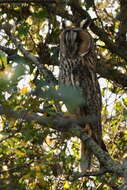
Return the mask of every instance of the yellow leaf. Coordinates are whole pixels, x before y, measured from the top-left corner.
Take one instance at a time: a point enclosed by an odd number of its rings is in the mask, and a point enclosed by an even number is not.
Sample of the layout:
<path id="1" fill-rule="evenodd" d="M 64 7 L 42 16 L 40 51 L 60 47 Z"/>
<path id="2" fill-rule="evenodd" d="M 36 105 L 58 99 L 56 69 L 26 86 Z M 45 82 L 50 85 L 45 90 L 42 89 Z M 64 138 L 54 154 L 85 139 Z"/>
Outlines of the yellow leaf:
<path id="1" fill-rule="evenodd" d="M 26 155 L 26 153 L 16 149 L 14 152 L 15 152 L 17 156 L 22 157 Z"/>
<path id="2" fill-rule="evenodd" d="M 46 142 L 47 144 L 52 146 L 55 145 L 55 140 L 54 140 L 49 136 L 46 137 Z"/>
<path id="3" fill-rule="evenodd" d="M 67 180 L 64 185 L 64 189 L 69 189 L 70 187 L 69 182 Z"/>
<path id="4" fill-rule="evenodd" d="M 7 57 L 1 50 L 0 53 L 0 66 L 7 66 Z"/>
<path id="5" fill-rule="evenodd" d="M 20 93 L 21 95 L 25 95 L 25 94 L 29 93 L 30 89 L 29 87 L 25 87 L 21 89 L 20 88 Z"/>

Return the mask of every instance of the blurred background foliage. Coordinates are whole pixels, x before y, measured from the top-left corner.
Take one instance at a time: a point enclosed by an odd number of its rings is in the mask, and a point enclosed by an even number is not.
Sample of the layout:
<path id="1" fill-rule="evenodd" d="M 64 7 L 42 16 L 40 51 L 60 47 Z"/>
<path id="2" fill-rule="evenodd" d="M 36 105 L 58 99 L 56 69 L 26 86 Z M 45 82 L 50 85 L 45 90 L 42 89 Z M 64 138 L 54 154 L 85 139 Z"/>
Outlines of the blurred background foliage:
<path id="1" fill-rule="evenodd" d="M 65 87 L 64 86 L 59 89 L 58 81 L 59 63 L 59 36 L 62 26 L 63 20 L 68 27 L 73 25 L 79 27 L 81 22 L 85 20 L 89 16 L 93 23 L 88 30 L 94 37 L 98 59 L 105 71 L 104 73 L 99 66 L 97 70 L 102 93 L 103 103 L 102 115 L 103 131 L 104 140 L 111 156 L 120 162 L 126 155 L 127 147 L 127 98 L 126 94 L 127 84 L 123 84 L 127 77 L 126 38 L 124 39 L 125 32 L 122 24 L 126 18 L 126 14 L 121 11 L 125 5 L 123 0 L 114 0 L 70 1 L 40 1 L 40 3 L 35 1 L 23 3 L 16 1 L 13 3 L 0 3 L 0 99 L 0 105 L 11 108 L 16 111 L 24 111 L 30 113 L 36 113 L 43 116 L 52 116 L 63 113 L 69 117 L 68 108 L 72 110 L 83 101 L 78 90 Z M 65 189 L 80 190 L 93 188 L 107 190 L 113 189 L 111 185 L 114 180 L 116 184 L 121 184 L 122 180 L 110 175 L 105 175 L 105 179 L 98 177 L 83 178 L 72 182 L 66 181 L 66 176 L 71 175 L 72 171 L 78 171 L 79 167 L 79 140 L 75 138 L 70 138 L 58 131 L 51 129 L 47 126 L 43 126 L 33 121 L 29 122 L 22 119 L 16 119 L 2 114 L 0 117 L 0 189 L 7 190 L 56 190 Z M 28 53 L 39 62 L 39 67 L 35 62 L 28 58 Z M 25 50 L 26 54 L 21 51 L 21 45 L 16 45 L 15 39 L 21 44 Z M 98 160 L 94 159 L 93 168 L 96 169 Z M 113 49 L 112 43 L 117 48 Z M 96 27 L 102 30 L 96 31 Z M 40 66 L 44 72 L 40 72 Z M 106 36 L 108 36 L 108 42 Z"/>

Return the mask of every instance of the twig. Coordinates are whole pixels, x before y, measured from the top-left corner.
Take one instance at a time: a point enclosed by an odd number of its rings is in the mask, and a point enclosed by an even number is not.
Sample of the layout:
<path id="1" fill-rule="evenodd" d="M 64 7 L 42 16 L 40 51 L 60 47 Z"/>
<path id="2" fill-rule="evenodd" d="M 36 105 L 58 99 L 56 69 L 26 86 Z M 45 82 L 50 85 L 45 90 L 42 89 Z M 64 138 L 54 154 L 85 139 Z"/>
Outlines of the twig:
<path id="1" fill-rule="evenodd" d="M 18 169 L 25 168 L 29 166 L 31 166 L 29 165 L 33 163 L 33 161 L 28 162 L 30 163 L 19 164 L 18 166 L 12 168 L 8 168 L 10 169 L 0 171 L 0 174 L 7 173 L 5 172 L 10 172 L 14 171 Z"/>
<path id="2" fill-rule="evenodd" d="M 102 169 L 98 171 L 93 172 L 95 171 L 87 172 L 83 173 L 85 172 L 82 173 L 76 172 L 71 175 L 73 176 L 68 177 L 69 181 L 73 181 L 83 177 L 96 176 L 101 176 L 108 172 L 108 170 L 104 169 Z"/>

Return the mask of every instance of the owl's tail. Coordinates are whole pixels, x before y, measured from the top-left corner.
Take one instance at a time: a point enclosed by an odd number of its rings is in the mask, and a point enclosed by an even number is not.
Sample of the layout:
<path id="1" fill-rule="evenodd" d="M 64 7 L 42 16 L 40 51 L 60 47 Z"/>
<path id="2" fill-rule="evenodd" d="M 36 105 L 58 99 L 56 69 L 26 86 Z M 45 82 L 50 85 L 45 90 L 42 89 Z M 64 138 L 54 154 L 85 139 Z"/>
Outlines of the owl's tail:
<path id="1" fill-rule="evenodd" d="M 92 152 L 87 148 L 83 141 L 81 141 L 80 147 L 81 145 L 80 150 L 80 159 L 81 157 L 80 166 L 80 170 L 81 172 L 85 172 L 86 170 L 90 169 L 92 156 Z"/>

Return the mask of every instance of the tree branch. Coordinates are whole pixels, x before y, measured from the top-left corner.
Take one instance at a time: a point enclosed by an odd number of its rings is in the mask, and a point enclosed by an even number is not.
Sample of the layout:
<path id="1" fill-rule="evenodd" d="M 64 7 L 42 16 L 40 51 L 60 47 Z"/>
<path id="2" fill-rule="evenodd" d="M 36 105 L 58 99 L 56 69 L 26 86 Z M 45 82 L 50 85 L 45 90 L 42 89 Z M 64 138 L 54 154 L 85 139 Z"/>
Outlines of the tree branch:
<path id="1" fill-rule="evenodd" d="M 127 49 L 127 44 L 126 46 L 127 42 L 126 40 L 127 26 L 127 10 L 126 12 L 127 8 L 127 0 L 119 0 L 120 2 L 120 11 L 119 18 L 120 22 L 119 29 L 117 36 L 117 40 L 116 38 L 118 46 L 121 47 L 125 46 Z"/>
<path id="2" fill-rule="evenodd" d="M 11 28 L 11 25 L 8 26 L 7 22 L 5 25 L 0 26 L 0 27 L 4 29 L 8 35 L 15 45 L 17 49 L 19 49 L 22 53 L 26 59 L 27 59 L 36 65 L 40 73 L 43 73 L 45 77 L 48 81 L 49 83 L 53 82 L 57 84 L 57 82 L 55 78 L 51 72 L 46 68 L 44 66 L 44 64 L 43 64 L 38 61 L 39 59 L 29 53 L 30 52 L 26 50 L 21 43 L 22 42 L 17 41 L 16 37 L 15 36 L 11 34 L 10 29 L 8 31 L 8 28 Z M 125 74 L 123 74 L 116 70 L 107 66 L 110 64 L 106 64 L 108 63 L 101 60 L 99 60 L 99 63 L 97 65 L 97 71 L 100 75 L 100 76 L 109 79 L 107 80 L 111 80 L 117 84 L 121 87 L 126 89 L 127 87 L 127 75 Z M 11 49 L 6 47 L 0 46 L 0 49 L 6 53 L 10 56 L 14 55 L 17 51 L 16 49 Z M 41 58 L 41 62 L 43 61 Z"/>
<path id="3" fill-rule="evenodd" d="M 104 169 L 102 169 L 98 171 L 93 172 L 95 171 L 91 172 L 93 171 L 89 172 L 84 172 L 86 173 L 82 172 L 84 173 L 76 172 L 74 172 L 71 177 L 69 175 L 68 180 L 70 181 L 74 181 L 78 179 L 83 177 L 96 176 L 101 176 L 108 172 L 108 170 Z"/>
<path id="4" fill-rule="evenodd" d="M 103 165 L 105 170 L 110 173 L 112 173 L 116 175 L 124 177 L 124 166 L 121 164 L 113 160 L 112 159 L 108 153 L 103 151 L 94 141 L 90 136 L 83 131 L 85 130 L 80 127 L 82 122 L 87 123 L 89 118 L 85 119 L 87 120 L 80 121 L 78 118 L 77 120 L 75 119 L 66 118 L 58 115 L 52 117 L 48 117 L 40 116 L 36 114 L 29 114 L 25 112 L 14 111 L 9 108 L 5 108 L 1 106 L 0 107 L 0 114 L 2 115 L 4 114 L 10 117 L 17 119 L 21 119 L 27 121 L 33 121 L 38 123 L 44 127 L 49 127 L 56 130 L 63 132 L 63 133 L 68 132 L 69 134 L 69 136 L 76 136 L 82 140 L 86 145 L 93 153 L 99 160 L 99 162 Z"/>
<path id="5" fill-rule="evenodd" d="M 109 34 L 105 32 L 106 31 L 102 28 L 100 28 L 94 23 L 94 19 L 93 21 L 90 16 L 87 11 L 86 11 L 80 6 L 77 7 L 76 5 L 75 7 L 73 3 L 69 5 L 72 7 L 73 7 L 73 17 L 76 17 L 75 14 L 76 16 L 76 12 L 79 16 L 74 20 L 78 20 L 78 23 L 80 18 L 80 23 L 83 19 L 87 19 L 86 18 L 90 20 L 91 20 L 90 29 L 98 36 L 99 36 L 102 41 L 105 42 L 105 43 L 107 47 L 111 52 L 116 54 L 118 55 L 127 61 L 127 53 L 125 49 L 119 49 L 117 45 L 109 38 Z"/>
<path id="6" fill-rule="evenodd" d="M 116 44 L 109 38 L 109 34 L 103 29 L 98 27 L 91 18 L 87 11 L 85 11 L 78 3 L 78 6 L 74 6 L 76 5 L 72 2 L 74 1 L 63 1 L 60 3 L 56 0 L 57 1 L 41 0 L 31 0 L 33 1 L 29 1 L 29 2 L 40 3 L 42 6 L 42 3 L 46 3 L 44 5 L 47 9 L 49 12 L 49 7 L 52 14 L 57 15 L 58 15 L 71 21 L 74 23 L 79 25 L 80 22 L 84 19 L 89 19 L 91 20 L 91 24 L 90 27 L 93 32 L 105 43 L 107 47 L 111 52 L 116 54 L 127 61 L 127 53 L 125 49 L 123 48 L 118 48 L 117 44 Z M 65 3 L 67 5 L 71 6 L 73 12 L 73 16 L 68 13 L 65 9 L 62 9 L 59 7 L 61 3 L 62 4 Z M 7 0 L 8 1 L 2 0 L 2 2 L 11 2 L 12 4 L 12 1 L 14 2 L 14 0 Z M 21 2 L 28 2 L 27 0 L 21 0 Z M 53 9 L 52 5 L 51 4 L 54 3 L 55 8 Z M 19 3 L 20 1 L 15 0 L 15 2 L 17 2 Z M 125 1 L 127 0 L 123 0 Z M 51 7 L 49 6 L 51 5 Z"/>
<path id="7" fill-rule="evenodd" d="M 74 24 L 79 26 L 79 24 L 82 20 L 87 19 L 89 19 L 91 21 L 90 28 L 98 37 L 99 35 L 100 40 L 101 40 L 105 43 L 107 48 L 113 53 L 119 56 L 127 61 L 127 53 L 125 49 L 119 49 L 117 45 L 109 38 L 109 34 L 103 29 L 98 27 L 91 18 L 87 11 L 83 9 L 82 8 L 79 4 L 77 6 L 73 1 L 69 2 L 68 0 L 67 5 L 71 6 L 72 12 L 73 12 L 73 16 L 69 14 L 66 10 L 62 9 L 59 8 L 59 4 L 56 4 L 56 6 L 54 10 L 48 4 L 46 6 L 47 10 L 49 10 L 49 6 L 50 8 L 50 12 L 51 10 L 52 14 L 62 16 L 60 17 L 65 18 L 73 22 Z"/>
<path id="8" fill-rule="evenodd" d="M 127 184 L 126 183 L 121 185 L 118 187 L 118 190 L 127 190 Z"/>
<path id="9" fill-rule="evenodd" d="M 13 34 L 12 36 L 11 30 L 12 26 L 8 23 L 2 25 L 0 25 L 0 28 L 3 29 L 15 45 L 17 49 L 21 51 L 21 52 L 24 56 L 26 59 L 35 64 L 35 67 L 36 65 L 39 71 L 41 75 L 42 74 L 43 74 L 48 83 L 52 84 L 57 83 L 57 81 L 50 70 L 47 69 L 44 65 L 45 64 L 40 64 L 40 63 L 36 57 L 29 53 L 29 51 L 25 49 L 20 41 L 19 42 Z"/>
<path id="10" fill-rule="evenodd" d="M 0 3 L 56 3 L 56 1 L 54 0 L 0 0 Z"/>
<path id="11" fill-rule="evenodd" d="M 1 50 L 7 54 L 8 56 L 12 56 L 16 54 L 17 52 L 17 50 L 15 49 L 8 48 L 4 46 L 1 46 L 0 44 L 0 50 Z"/>
<path id="12" fill-rule="evenodd" d="M 112 81 L 118 85 L 119 86 L 125 89 L 126 91 L 127 87 L 127 75 L 120 72 L 116 69 L 112 69 L 114 68 L 110 66 L 111 64 L 107 61 L 102 60 L 98 60 L 97 67 L 97 72 L 100 76 Z"/>

